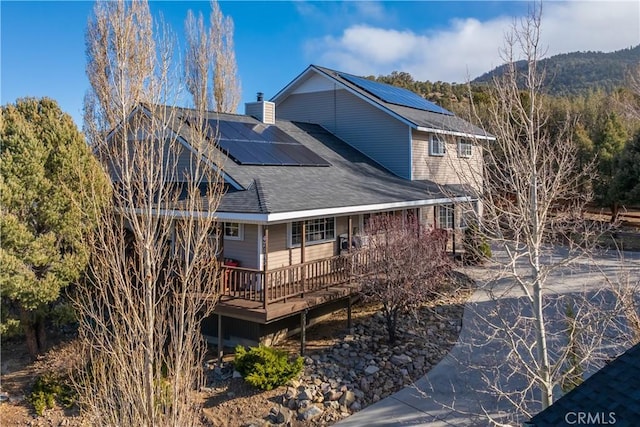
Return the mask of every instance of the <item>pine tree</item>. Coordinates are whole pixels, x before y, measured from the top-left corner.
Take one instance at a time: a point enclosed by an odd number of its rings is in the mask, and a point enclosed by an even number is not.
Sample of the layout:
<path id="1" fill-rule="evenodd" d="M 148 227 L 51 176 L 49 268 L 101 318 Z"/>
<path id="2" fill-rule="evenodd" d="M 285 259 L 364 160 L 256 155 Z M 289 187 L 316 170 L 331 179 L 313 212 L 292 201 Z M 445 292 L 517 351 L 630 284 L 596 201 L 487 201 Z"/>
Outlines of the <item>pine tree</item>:
<path id="1" fill-rule="evenodd" d="M 93 210 L 86 208 L 89 203 L 107 200 L 108 181 L 70 116 L 62 112 L 55 101 L 45 98 L 41 99 L 25 98 L 1 108 L 0 135 L 0 189 L 2 212 L 0 219 L 1 246 L 0 253 L 0 281 L 3 301 L 10 310 L 5 311 L 18 313 L 25 333 L 29 352 L 33 357 L 46 348 L 46 316 L 48 306 L 60 297 L 62 289 L 80 279 L 89 259 L 89 252 L 86 241 L 96 220 L 86 215 Z M 88 199 L 89 188 L 94 189 L 96 198 Z"/>

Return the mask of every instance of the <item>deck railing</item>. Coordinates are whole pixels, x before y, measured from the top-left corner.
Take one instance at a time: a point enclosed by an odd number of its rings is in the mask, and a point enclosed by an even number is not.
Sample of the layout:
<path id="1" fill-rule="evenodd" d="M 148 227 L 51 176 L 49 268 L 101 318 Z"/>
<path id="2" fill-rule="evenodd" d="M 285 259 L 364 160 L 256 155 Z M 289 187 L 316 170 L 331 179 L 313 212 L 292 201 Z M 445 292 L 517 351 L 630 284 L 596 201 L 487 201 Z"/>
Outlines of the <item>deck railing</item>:
<path id="1" fill-rule="evenodd" d="M 370 251 L 360 250 L 355 252 L 289 266 L 282 267 L 264 272 L 259 270 L 226 266 L 222 266 L 221 295 L 249 300 L 262 302 L 264 309 L 270 303 L 285 301 L 290 298 L 303 297 L 305 293 L 316 291 L 347 283 L 359 276 L 374 271 L 375 258 Z"/>

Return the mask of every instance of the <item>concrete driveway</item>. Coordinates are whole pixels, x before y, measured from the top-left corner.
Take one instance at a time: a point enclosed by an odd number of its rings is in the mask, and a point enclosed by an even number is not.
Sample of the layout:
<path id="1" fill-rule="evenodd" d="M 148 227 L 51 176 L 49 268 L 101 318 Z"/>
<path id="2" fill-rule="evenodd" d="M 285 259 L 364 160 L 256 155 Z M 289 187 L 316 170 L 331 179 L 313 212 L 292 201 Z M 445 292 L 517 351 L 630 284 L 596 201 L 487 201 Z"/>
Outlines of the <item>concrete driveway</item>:
<path id="1" fill-rule="evenodd" d="M 505 415 L 513 417 L 513 405 L 505 398 L 499 398 L 488 384 L 495 384 L 502 390 L 517 392 L 524 390 L 527 383 L 521 375 L 510 375 L 505 363 L 510 353 L 510 348 L 499 338 L 501 330 L 494 330 L 486 322 L 498 313 L 502 313 L 503 318 L 515 324 L 520 316 L 526 316 L 528 307 L 522 297 L 522 292 L 507 280 L 493 280 L 498 267 L 494 265 L 486 268 L 472 268 L 465 272 L 478 281 L 479 287 L 465 307 L 462 330 L 458 342 L 449 354 L 425 376 L 416 382 L 413 387 L 407 387 L 336 424 L 343 427 L 354 426 L 400 426 L 417 425 L 440 426 L 484 426 L 491 425 L 489 414 L 495 419 Z M 610 294 L 599 292 L 603 287 L 603 273 L 612 278 L 622 270 L 627 270 L 635 280 L 640 280 L 640 253 L 625 253 L 622 261 L 614 254 L 604 253 L 592 262 L 579 260 L 554 272 L 550 277 L 548 290 L 551 297 L 565 295 L 588 295 L 597 304 L 610 304 Z M 556 338 L 552 329 L 562 329 L 565 305 L 551 304 L 545 308 L 545 314 L 549 320 L 550 348 Z M 606 349 L 612 356 L 624 350 L 614 343 L 602 343 L 611 346 Z M 518 425 L 527 419 L 515 419 Z M 533 397 L 525 392 L 527 400 Z"/>

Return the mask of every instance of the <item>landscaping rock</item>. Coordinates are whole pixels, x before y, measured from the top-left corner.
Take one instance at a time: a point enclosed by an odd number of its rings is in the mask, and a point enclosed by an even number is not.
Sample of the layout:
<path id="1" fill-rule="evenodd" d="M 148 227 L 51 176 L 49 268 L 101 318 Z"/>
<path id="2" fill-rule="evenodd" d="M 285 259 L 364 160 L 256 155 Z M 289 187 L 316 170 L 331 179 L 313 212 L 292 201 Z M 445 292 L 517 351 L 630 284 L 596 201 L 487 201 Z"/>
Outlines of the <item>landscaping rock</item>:
<path id="1" fill-rule="evenodd" d="M 402 354 L 398 355 L 394 355 L 391 357 L 391 361 L 394 365 L 401 366 L 412 362 L 412 358 L 409 356 L 405 354 Z"/>
<path id="2" fill-rule="evenodd" d="M 319 417 L 323 414 L 323 410 L 317 406 L 313 405 L 312 405 L 298 413 L 298 419 L 301 420 L 306 421 L 315 419 Z"/>
<path id="3" fill-rule="evenodd" d="M 381 369 L 374 365 L 370 365 L 364 370 L 365 374 L 370 375 L 377 373 L 377 372 Z"/>
<path id="4" fill-rule="evenodd" d="M 343 393 L 343 394 L 338 401 L 340 405 L 342 405 L 348 407 L 356 400 L 356 396 L 355 395 L 352 391 L 348 390 Z"/>

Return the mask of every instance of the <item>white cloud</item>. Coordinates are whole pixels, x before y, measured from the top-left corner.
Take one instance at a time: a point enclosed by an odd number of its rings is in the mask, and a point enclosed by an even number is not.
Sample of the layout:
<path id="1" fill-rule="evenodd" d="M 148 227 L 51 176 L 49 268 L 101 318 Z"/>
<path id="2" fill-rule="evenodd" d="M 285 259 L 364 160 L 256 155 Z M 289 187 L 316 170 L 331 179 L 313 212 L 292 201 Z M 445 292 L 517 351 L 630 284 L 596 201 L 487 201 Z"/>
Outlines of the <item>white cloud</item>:
<path id="1" fill-rule="evenodd" d="M 328 36 L 308 41 L 307 52 L 312 62 L 361 75 L 372 75 L 387 74 L 394 70 L 407 71 L 420 80 L 462 82 L 468 78 L 474 78 L 502 63 L 498 52 L 504 43 L 504 35 L 514 22 L 513 17 L 502 16 L 482 22 L 472 18 L 452 20 L 446 28 L 435 31 L 401 30 L 357 23 L 346 27 L 339 36 Z M 640 3 L 632 1 L 606 2 L 573 1 L 544 3 L 540 44 L 547 50 L 547 55 L 577 51 L 610 51 L 634 46 L 640 43 Z"/>

